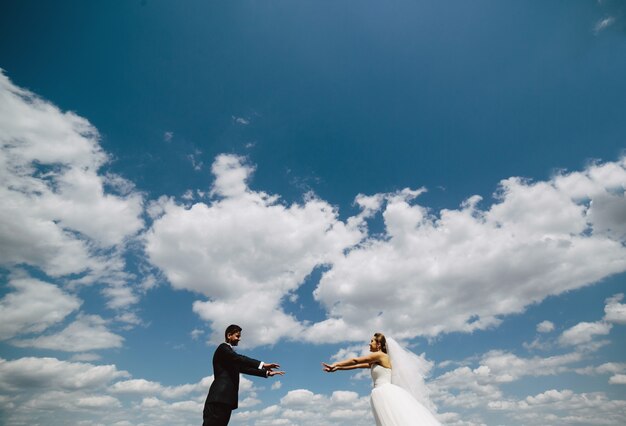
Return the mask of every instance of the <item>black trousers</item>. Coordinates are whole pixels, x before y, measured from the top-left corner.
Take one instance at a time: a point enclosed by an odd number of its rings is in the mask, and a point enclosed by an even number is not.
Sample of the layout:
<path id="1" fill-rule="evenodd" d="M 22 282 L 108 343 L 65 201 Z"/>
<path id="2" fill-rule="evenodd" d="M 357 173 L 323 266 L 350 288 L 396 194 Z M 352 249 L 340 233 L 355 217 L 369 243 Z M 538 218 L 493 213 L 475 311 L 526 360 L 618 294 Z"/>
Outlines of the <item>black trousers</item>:
<path id="1" fill-rule="evenodd" d="M 229 422 L 232 412 L 232 408 L 226 404 L 216 403 L 206 403 L 204 407 L 203 416 L 203 426 L 227 426 Z"/>

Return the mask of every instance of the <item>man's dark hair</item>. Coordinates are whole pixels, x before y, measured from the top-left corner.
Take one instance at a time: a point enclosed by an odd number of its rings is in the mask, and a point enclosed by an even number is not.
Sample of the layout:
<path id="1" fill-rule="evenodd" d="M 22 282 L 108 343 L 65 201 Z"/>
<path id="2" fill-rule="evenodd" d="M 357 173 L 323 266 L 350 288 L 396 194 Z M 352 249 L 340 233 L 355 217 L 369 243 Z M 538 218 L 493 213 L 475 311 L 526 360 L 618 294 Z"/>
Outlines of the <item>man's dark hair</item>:
<path id="1" fill-rule="evenodd" d="M 228 343 L 228 339 L 227 336 L 233 334 L 243 331 L 241 330 L 243 329 L 239 326 L 234 324 L 232 324 L 228 326 L 225 331 L 225 339 Z"/>

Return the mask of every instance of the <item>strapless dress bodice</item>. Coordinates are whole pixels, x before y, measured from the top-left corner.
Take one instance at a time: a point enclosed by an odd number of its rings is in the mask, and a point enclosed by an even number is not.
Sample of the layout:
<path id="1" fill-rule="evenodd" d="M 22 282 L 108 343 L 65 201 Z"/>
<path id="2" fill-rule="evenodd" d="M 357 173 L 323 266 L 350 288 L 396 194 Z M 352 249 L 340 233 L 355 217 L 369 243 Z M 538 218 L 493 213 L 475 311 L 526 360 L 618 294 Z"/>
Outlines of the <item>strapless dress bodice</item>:
<path id="1" fill-rule="evenodd" d="M 387 384 L 391 384 L 391 369 L 386 368 L 379 364 L 375 364 L 371 366 L 371 374 L 373 381 L 374 387 L 378 387 Z"/>

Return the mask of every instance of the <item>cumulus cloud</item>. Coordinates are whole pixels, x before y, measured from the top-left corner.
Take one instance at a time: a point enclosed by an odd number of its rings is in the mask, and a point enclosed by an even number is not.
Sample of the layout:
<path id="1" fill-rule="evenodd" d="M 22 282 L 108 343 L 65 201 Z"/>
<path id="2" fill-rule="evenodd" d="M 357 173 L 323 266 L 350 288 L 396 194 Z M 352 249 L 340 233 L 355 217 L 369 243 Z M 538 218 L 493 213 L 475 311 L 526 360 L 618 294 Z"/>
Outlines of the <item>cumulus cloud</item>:
<path id="1" fill-rule="evenodd" d="M 611 384 L 626 385 L 626 374 L 617 374 L 610 377 L 609 382 Z"/>
<path id="2" fill-rule="evenodd" d="M 96 389 L 115 379 L 127 376 L 128 372 L 119 370 L 113 365 L 94 365 L 86 363 L 81 363 L 62 361 L 55 358 L 42 358 L 28 357 L 11 361 L 0 359 L 0 389 L 3 393 L 8 391 L 21 392 L 32 390 L 58 389 L 65 390 L 91 390 Z"/>
<path id="3" fill-rule="evenodd" d="M 583 344 L 591 342 L 595 336 L 602 335 L 608 335 L 613 325 L 608 323 L 599 321 L 601 322 L 582 322 L 564 331 L 559 338 L 559 343 L 563 345 L 571 346 Z"/>
<path id="4" fill-rule="evenodd" d="M 499 350 L 492 350 L 482 355 L 474 367 L 470 366 L 473 362 L 443 373 L 429 382 L 432 398 L 443 412 L 440 418 L 450 415 L 457 422 L 457 417 L 453 411 L 446 414 L 444 410 L 462 410 L 468 413 L 476 413 L 494 410 L 509 410 L 513 412 L 518 410 L 517 402 L 513 402 L 504 395 L 503 386 L 529 377 L 554 376 L 570 371 L 574 365 L 583 359 L 583 355 L 577 352 L 545 357 L 521 357 L 513 353 Z M 473 423 L 481 423 L 480 417 L 476 417 Z M 462 415 L 463 420 L 470 420 Z"/>
<path id="5" fill-rule="evenodd" d="M 77 319 L 61 331 L 55 334 L 41 336 L 30 339 L 15 340 L 12 342 L 15 346 L 24 347 L 30 347 L 71 352 L 81 352 L 102 349 L 121 347 L 123 342 L 122 337 L 109 331 L 106 326 L 106 321 L 100 317 L 95 315 L 80 315 Z"/>
<path id="6" fill-rule="evenodd" d="M 167 386 L 141 379 L 129 379 L 129 372 L 117 370 L 116 365 L 95 365 L 87 363 L 62 361 L 54 358 L 41 358 L 29 357 L 11 361 L 0 359 L 0 407 L 6 410 L 1 418 L 9 424 L 47 424 L 54 425 L 77 424 L 139 424 L 147 422 L 156 425 L 184 425 L 193 423 L 202 411 L 203 402 L 213 377 L 204 377 L 197 383 L 174 386 Z M 244 398 L 254 397 L 257 391 L 252 381 L 242 377 L 241 393 Z M 93 423 L 96 418 L 100 423 Z M 50 418 L 51 411 L 55 415 Z"/>
<path id="7" fill-rule="evenodd" d="M 604 375 L 608 374 L 612 375 L 611 379 L 617 376 L 622 375 L 622 373 L 626 372 L 626 363 L 622 363 L 608 362 L 610 363 L 605 363 L 598 366 L 590 366 L 574 370 L 579 374 L 584 375 Z"/>
<path id="8" fill-rule="evenodd" d="M 392 193 L 356 196 L 355 202 L 362 212 L 341 222 L 337 211 L 326 202 L 310 194 L 302 204 L 285 205 L 278 196 L 252 190 L 247 186 L 255 167 L 236 155 L 219 155 L 211 168 L 215 177 L 210 202 L 187 205 L 162 197 L 149 208 L 155 221 L 145 238 L 147 253 L 152 263 L 161 269 L 174 288 L 194 291 L 208 298 L 194 302 L 193 311 L 212 324 L 214 340 L 218 339 L 223 327 L 230 322 L 243 323 L 250 332 L 249 344 L 273 343 L 282 337 L 300 336 L 312 342 L 327 342 L 347 336 L 354 340 L 367 339 L 373 330 L 383 330 L 401 339 L 420 335 L 433 336 L 446 332 L 467 332 L 497 326 L 505 315 L 523 312 L 527 306 L 548 297 L 585 286 L 626 270 L 625 215 L 626 161 L 593 163 L 581 172 L 561 173 L 546 181 L 530 182 L 520 178 L 503 179 L 495 195 L 495 203 L 481 210 L 481 196 L 471 196 L 457 209 L 444 209 L 437 214 L 417 202 L 425 189 L 406 189 Z M 327 267 L 313 295 L 327 312 L 327 319 L 308 326 L 282 309 L 282 300 L 293 295 L 309 273 L 322 264 Z M 380 235 L 369 235 L 366 224 L 381 213 L 386 230 Z"/>
<path id="9" fill-rule="evenodd" d="M 554 330 L 554 325 L 552 322 L 548 321 L 543 321 L 537 325 L 537 331 L 541 333 L 548 333 Z"/>
<path id="10" fill-rule="evenodd" d="M 244 341 L 252 345 L 274 343 L 281 337 L 296 337 L 303 327 L 300 322 L 281 308 L 282 299 L 297 288 L 316 266 L 325 264 L 361 239 L 362 233 L 357 224 L 340 222 L 336 209 L 314 196 L 308 196 L 303 203 L 287 205 L 279 202 L 279 197 L 251 190 L 247 182 L 254 169 L 244 158 L 232 155 L 219 155 L 211 167 L 216 179 L 211 192 L 213 199 L 209 204 L 197 203 L 189 207 L 179 204 L 172 200 L 162 200 L 159 205 L 161 212 L 146 236 L 146 251 L 152 263 L 162 270 L 174 288 L 190 290 L 203 295 L 209 300 L 197 300 L 193 306 L 195 312 L 213 325 L 213 340 L 220 340 L 224 327 L 231 322 L 244 326 Z"/>
<path id="11" fill-rule="evenodd" d="M 619 425 L 623 423 L 624 411 L 626 407 L 626 400 L 610 400 L 604 392 L 582 393 L 576 393 L 568 389 L 559 390 L 555 389 L 550 389 L 535 395 L 530 395 L 521 400 L 508 400 L 494 401 L 489 405 L 492 410 L 508 412 L 508 416 L 512 422 L 531 425 L 553 424 L 558 425 L 584 424 L 591 425 Z M 601 417 L 597 413 L 602 413 Z"/>
<path id="12" fill-rule="evenodd" d="M 116 394 L 132 394 L 144 396 L 158 396 L 168 399 L 175 399 L 180 398 L 194 392 L 207 392 L 213 380 L 213 376 L 209 376 L 202 379 L 197 383 L 193 384 L 187 384 L 176 386 L 164 386 L 157 382 L 150 381 L 143 379 L 134 379 L 117 382 L 109 388 L 110 392 Z M 243 392 L 250 392 L 253 387 L 252 381 L 242 376 L 240 386 Z"/>
<path id="13" fill-rule="evenodd" d="M 120 400 L 106 392 L 106 386 L 113 381 L 130 375 L 125 371 L 118 370 L 115 365 L 95 365 L 86 363 L 62 361 L 55 358 L 42 358 L 28 357 L 10 361 L 0 358 L 0 407 L 3 399 L 10 401 L 7 410 L 3 411 L 2 420 L 8 424 L 47 424 L 51 425 L 82 424 L 89 419 L 99 419 L 108 424 L 114 424 L 106 417 L 113 412 L 120 414 L 124 408 Z"/>
<path id="14" fill-rule="evenodd" d="M 193 329 L 190 333 L 191 338 L 194 340 L 198 340 L 204 333 L 204 331 L 200 329 Z"/>
<path id="15" fill-rule="evenodd" d="M 107 388 L 109 393 L 123 400 L 131 400 L 133 410 L 120 410 L 116 413 L 118 418 L 126 415 L 125 419 L 134 419 L 136 423 L 148 422 L 155 425 L 185 425 L 195 423 L 201 415 L 206 395 L 213 380 L 213 376 L 207 376 L 196 383 L 173 386 L 165 386 L 159 383 L 142 379 L 135 379 L 120 381 Z M 257 389 L 252 381 L 245 377 L 241 377 L 240 388 L 240 410 L 256 405 L 260 402 L 257 398 Z"/>
<path id="16" fill-rule="evenodd" d="M 622 324 L 626 324 L 626 304 L 619 303 L 623 298 L 623 294 L 620 293 L 608 299 L 607 299 L 605 307 L 605 315 L 604 320 L 613 323 Z"/>
<path id="17" fill-rule="evenodd" d="M 251 424 L 257 426 L 282 425 L 291 426 L 330 426 L 340 424 L 348 424 L 356 426 L 364 426 L 372 424 L 373 420 L 369 401 L 369 397 L 362 397 L 355 392 L 347 391 L 335 391 L 331 395 L 317 394 L 307 389 L 295 389 L 287 392 L 285 396 L 281 398 L 279 404 L 269 406 L 259 410 L 235 412 L 232 419 L 237 424 Z M 325 407 L 321 411 L 320 407 Z"/>
<path id="18" fill-rule="evenodd" d="M 475 406 L 478 402 L 477 396 L 487 397 L 492 400 L 500 398 L 502 394 L 499 388 L 500 384 L 513 382 L 529 376 L 534 377 L 556 375 L 568 370 L 572 364 L 578 362 L 582 359 L 582 355 L 578 353 L 571 353 L 557 356 L 524 358 L 509 352 L 494 350 L 488 352 L 482 356 L 477 367 L 462 366 L 441 375 L 431 382 L 435 399 L 448 405 Z M 473 397 L 468 400 L 469 394 L 456 394 L 451 390 L 470 392 Z"/>
<path id="19" fill-rule="evenodd" d="M 26 264 L 40 269 L 48 275 L 55 277 L 83 274 L 83 282 L 103 281 L 122 282 L 123 266 L 118 249 L 144 226 L 141 218 L 143 199 L 133 188 L 132 184 L 120 176 L 100 171 L 109 158 L 100 147 L 98 132 L 87 120 L 71 112 L 62 112 L 57 107 L 14 84 L 0 71 L 0 183 L 0 197 L 3 201 L 0 205 L 0 266 L 9 267 Z"/>
<path id="20" fill-rule="evenodd" d="M 526 307 L 547 297 L 582 287 L 626 270 L 626 248 L 624 244 L 624 189 L 626 185 L 626 163 L 624 159 L 617 162 L 591 164 L 584 171 L 559 174 L 547 181 L 531 182 L 518 178 L 510 178 L 502 181 L 495 195 L 495 203 L 484 209 L 479 209 L 480 197 L 472 196 L 458 209 L 434 212 L 416 202 L 421 191 L 406 190 L 367 198 L 369 215 L 380 209 L 386 229 L 382 236 L 371 236 L 333 261 L 331 269 L 324 273 L 314 294 L 328 313 L 327 319 L 312 326 L 306 333 L 307 339 L 319 342 L 348 335 L 356 339 L 364 339 L 374 330 L 383 330 L 397 337 L 434 336 L 443 332 L 469 332 L 498 325 L 504 315 L 523 312 Z"/>
<path id="21" fill-rule="evenodd" d="M 196 422 L 213 377 L 205 377 L 197 383 L 169 386 L 143 379 L 127 379 L 128 373 L 118 371 L 115 367 L 65 362 L 50 358 L 27 358 L 14 361 L 0 360 L 0 404 L 14 404 L 9 411 L 9 419 L 14 422 L 42 421 L 52 408 L 56 419 L 50 424 L 91 424 L 86 420 L 96 418 L 104 424 L 126 424 L 149 423 L 155 425 L 184 425 Z M 506 352 L 492 351 L 482 356 L 476 369 L 461 368 L 443 375 L 435 381 L 438 399 L 453 407 L 501 413 L 515 423 L 534 425 L 544 424 L 547 418 L 551 424 L 570 424 L 575 417 L 585 424 L 592 424 L 594 411 L 603 413 L 604 424 L 618 425 L 626 405 L 625 401 L 611 400 L 602 392 L 578 394 L 568 389 L 558 390 L 552 389 L 517 399 L 505 397 L 499 386 L 511 381 L 506 370 L 508 364 L 516 380 L 526 376 L 549 375 L 575 362 L 576 357 L 521 358 Z M 317 393 L 307 389 L 292 389 L 287 391 L 276 404 L 254 409 L 264 394 L 254 387 L 254 382 L 242 377 L 241 408 L 233 413 L 232 425 L 251 425 L 332 426 L 341 425 L 362 426 L 371 425 L 373 420 L 368 396 L 345 390 L 337 390 L 329 395 Z M 437 415 L 446 424 L 463 426 L 486 424 L 474 413 L 445 412 Z M 598 371 L 611 372 L 620 370 L 617 365 L 598 366 Z M 20 396 L 10 402 L 1 400 L 8 393 Z M 616 376 L 610 383 L 621 384 L 620 378 Z"/>
<path id="22" fill-rule="evenodd" d="M 111 388 L 111 391 L 115 393 L 127 393 L 150 394 L 154 394 L 161 393 L 163 389 L 163 386 L 156 382 L 149 381 L 144 379 L 132 379 L 134 380 L 123 381 L 115 383 Z"/>
<path id="23" fill-rule="evenodd" d="M 510 352 L 498 350 L 492 350 L 480 356 L 479 360 L 469 359 L 467 364 L 442 374 L 431 381 L 429 385 L 433 391 L 432 396 L 439 406 L 452 411 L 440 414 L 439 418 L 450 424 L 477 424 L 492 423 L 483 421 L 482 415 L 495 415 L 491 420 L 501 424 L 515 424 L 542 425 L 548 423 L 558 425 L 581 424 L 595 424 L 618 425 L 622 423 L 626 408 L 626 400 L 612 399 L 602 392 L 578 393 L 568 389 L 548 389 L 537 394 L 524 397 L 511 396 L 511 393 L 518 395 L 520 387 L 507 385 L 528 377 L 555 376 L 574 371 L 579 374 L 592 375 L 610 375 L 609 384 L 620 384 L 619 376 L 624 374 L 624 363 L 609 363 L 581 368 L 575 367 L 587 358 L 587 353 L 580 351 L 545 357 L 522 357 Z M 600 419 L 597 415 L 598 411 L 607 414 Z"/>
<path id="24" fill-rule="evenodd" d="M 55 285 L 31 278 L 15 277 L 9 281 L 9 286 L 15 290 L 4 296 L 0 301 L 0 339 L 4 340 L 20 334 L 42 332 L 50 326 L 60 322 L 68 315 L 80 307 L 81 302 L 78 298 L 63 291 Z"/>

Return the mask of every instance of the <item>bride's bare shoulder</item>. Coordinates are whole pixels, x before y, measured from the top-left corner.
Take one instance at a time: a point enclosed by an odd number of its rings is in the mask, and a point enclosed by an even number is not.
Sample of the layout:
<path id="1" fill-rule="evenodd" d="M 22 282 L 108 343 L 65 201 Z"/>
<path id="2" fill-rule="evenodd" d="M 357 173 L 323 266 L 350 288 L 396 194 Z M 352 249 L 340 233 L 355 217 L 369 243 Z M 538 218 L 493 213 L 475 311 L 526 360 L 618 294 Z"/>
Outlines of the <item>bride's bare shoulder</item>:
<path id="1" fill-rule="evenodd" d="M 390 358 L 388 354 L 384 353 L 379 362 L 381 366 L 391 369 L 392 367 Z"/>

